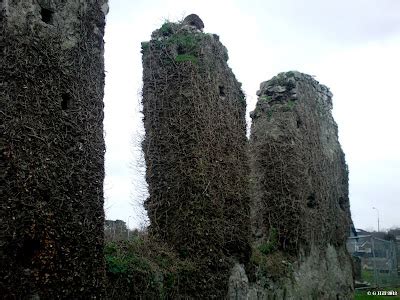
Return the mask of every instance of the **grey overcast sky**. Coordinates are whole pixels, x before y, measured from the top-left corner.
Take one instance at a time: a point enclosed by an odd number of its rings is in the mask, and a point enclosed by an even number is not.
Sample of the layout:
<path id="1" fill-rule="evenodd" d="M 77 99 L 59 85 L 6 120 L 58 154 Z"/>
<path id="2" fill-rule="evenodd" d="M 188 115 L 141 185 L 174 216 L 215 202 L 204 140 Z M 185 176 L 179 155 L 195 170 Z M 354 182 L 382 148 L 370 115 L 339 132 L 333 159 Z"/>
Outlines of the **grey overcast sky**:
<path id="1" fill-rule="evenodd" d="M 329 87 L 333 94 L 333 115 L 339 127 L 339 139 L 345 152 L 350 172 L 350 201 L 353 220 L 357 228 L 377 229 L 377 207 L 382 229 L 400 226 L 400 56 L 400 0 L 338 0 L 332 1 L 310 0 L 256 0 L 252 1 L 226 0 L 166 0 L 133 1 L 129 0 L 110 0 L 105 37 L 105 64 L 106 72 L 104 129 L 107 149 L 106 156 L 105 205 L 107 219 L 120 219 L 129 223 L 129 227 L 139 227 L 145 220 L 145 212 L 140 203 L 146 198 L 146 185 L 141 164 L 139 143 L 143 132 L 139 105 L 142 82 L 140 43 L 150 39 L 151 32 L 160 27 L 166 18 L 172 21 L 179 20 L 191 13 L 199 14 L 205 24 L 205 32 L 217 33 L 228 50 L 230 58 L 228 62 L 247 95 L 248 113 L 255 108 L 256 92 L 260 83 L 283 71 L 296 70 L 316 76 L 317 80 Z"/>

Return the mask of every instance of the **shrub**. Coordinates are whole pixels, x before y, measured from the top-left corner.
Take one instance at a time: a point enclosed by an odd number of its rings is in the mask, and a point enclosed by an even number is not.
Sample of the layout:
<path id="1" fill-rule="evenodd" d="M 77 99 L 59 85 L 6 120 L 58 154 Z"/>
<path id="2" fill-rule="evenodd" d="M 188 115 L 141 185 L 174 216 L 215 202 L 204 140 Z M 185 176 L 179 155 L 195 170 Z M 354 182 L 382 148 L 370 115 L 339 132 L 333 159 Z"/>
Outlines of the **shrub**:
<path id="1" fill-rule="evenodd" d="M 160 31 L 163 36 L 168 36 L 172 34 L 173 34 L 173 30 L 172 25 L 169 21 L 165 21 L 163 25 L 161 26 Z"/>
<path id="2" fill-rule="evenodd" d="M 141 45 L 142 51 L 147 51 L 145 50 L 149 49 L 150 43 L 148 42 L 142 42 Z"/>
<path id="3" fill-rule="evenodd" d="M 176 46 L 177 52 L 178 50 L 178 55 L 183 55 L 185 54 L 194 56 L 198 56 L 198 54 L 200 47 L 200 43 L 201 37 L 202 36 L 185 33 L 177 33 L 173 35 L 168 39 L 167 44 L 171 46 L 172 45 Z"/>
<path id="4" fill-rule="evenodd" d="M 176 254 L 160 242 L 147 236 L 139 236 L 132 240 L 126 240 L 106 243 L 104 255 L 105 255 L 107 279 L 106 292 L 108 298 L 130 299 L 138 297 L 148 298 L 167 299 L 174 298 L 181 289 L 180 282 L 190 282 L 190 275 L 195 269 L 190 262 L 178 259 Z"/>
<path id="5" fill-rule="evenodd" d="M 278 248 L 278 234 L 276 229 L 272 227 L 270 230 L 268 240 L 264 242 L 258 247 L 259 251 L 265 255 L 267 255 L 277 250 Z"/>

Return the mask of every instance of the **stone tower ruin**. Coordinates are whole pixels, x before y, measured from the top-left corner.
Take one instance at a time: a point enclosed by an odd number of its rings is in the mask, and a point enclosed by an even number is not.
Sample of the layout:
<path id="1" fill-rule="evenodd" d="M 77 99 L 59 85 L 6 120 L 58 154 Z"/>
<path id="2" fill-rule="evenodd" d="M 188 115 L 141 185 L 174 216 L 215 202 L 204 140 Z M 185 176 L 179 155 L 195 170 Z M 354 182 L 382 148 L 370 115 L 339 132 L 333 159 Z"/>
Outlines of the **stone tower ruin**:
<path id="1" fill-rule="evenodd" d="M 0 40 L 1 52 L 0 81 L 1 118 L 1 146 L 0 257 L 0 295 L 6 299 L 87 299 L 101 298 L 104 274 L 103 241 L 104 212 L 103 207 L 103 183 L 104 171 L 103 160 L 105 148 L 103 137 L 103 88 L 104 84 L 103 41 L 105 18 L 108 9 L 106 0 L 95 1 L 21 0 L 21 1 L 1 1 Z"/>
<path id="2" fill-rule="evenodd" d="M 351 220 L 348 193 L 348 171 L 343 152 L 338 141 L 338 128 L 331 114 L 332 104 L 332 94 L 326 86 L 320 84 L 311 76 L 297 72 L 281 73 L 268 81 L 261 83 L 256 108 L 251 114 L 253 120 L 250 141 L 251 191 L 251 208 L 252 230 L 255 245 L 252 258 L 254 277 L 249 289 L 250 299 L 256 294 L 291 299 L 352 299 L 353 285 L 351 263 L 345 247 L 345 243 L 350 229 Z"/>
<path id="3" fill-rule="evenodd" d="M 196 273 L 189 276 L 190 282 L 182 293 L 192 297 L 221 299 L 226 296 L 229 270 L 233 260 L 246 261 L 249 253 L 248 241 L 250 229 L 249 224 L 248 169 L 246 151 L 246 124 L 245 120 L 246 102 L 239 83 L 227 64 L 228 56 L 226 48 L 221 44 L 217 35 L 203 33 L 204 23 L 195 15 L 190 15 L 181 23 L 166 22 L 160 29 L 153 31 L 151 41 L 142 43 L 143 63 L 143 107 L 145 134 L 143 146 L 147 169 L 146 177 L 149 188 L 149 197 L 145 204 L 151 222 L 150 231 L 173 247 L 181 257 L 191 259 L 196 266 Z"/>

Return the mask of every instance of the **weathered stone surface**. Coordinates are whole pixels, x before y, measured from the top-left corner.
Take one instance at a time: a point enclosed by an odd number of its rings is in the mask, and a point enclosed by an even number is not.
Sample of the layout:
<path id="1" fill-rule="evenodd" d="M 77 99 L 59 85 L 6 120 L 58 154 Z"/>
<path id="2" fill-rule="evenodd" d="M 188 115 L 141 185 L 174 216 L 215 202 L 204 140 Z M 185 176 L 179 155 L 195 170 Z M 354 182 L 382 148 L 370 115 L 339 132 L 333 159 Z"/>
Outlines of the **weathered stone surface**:
<path id="1" fill-rule="evenodd" d="M 251 211 L 252 227 L 254 243 L 252 261 L 252 274 L 246 274 L 250 277 L 249 298 L 254 299 L 265 299 L 274 295 L 279 299 L 309 299 L 351 299 L 353 287 L 351 261 L 345 247 L 345 243 L 351 222 L 348 193 L 348 170 L 338 139 L 337 126 L 331 115 L 332 103 L 332 95 L 328 88 L 320 84 L 311 76 L 297 72 L 280 73 L 272 79 L 261 84 L 256 109 L 250 114 L 253 120 L 250 140 L 251 190 L 252 206 Z"/>
<path id="2" fill-rule="evenodd" d="M 104 156 L 105 147 L 103 136 L 103 88 L 104 84 L 103 39 L 107 1 L 20 0 L 16 1 L 1 1 L 0 22 L 0 61 L 1 153 L 0 250 L 0 299 L 86 299 L 102 297 L 104 271 L 103 248 L 104 215 L 103 202 Z"/>
<path id="3" fill-rule="evenodd" d="M 233 267 L 231 271 L 231 274 L 229 278 L 229 285 L 228 298 L 231 299 L 248 299 L 246 298 L 249 292 L 249 283 L 247 275 L 243 265 L 238 263 L 236 263 Z"/>
<path id="4" fill-rule="evenodd" d="M 300 299 L 305 300 L 324 299 L 328 300 L 341 299 L 353 299 L 352 272 L 352 267 L 348 260 L 348 255 L 345 247 L 336 248 L 329 244 L 324 250 L 312 248 L 310 253 L 305 256 L 304 253 L 300 255 L 297 262 L 293 263 L 293 267 L 291 276 L 274 281 L 266 275 L 260 276 L 259 274 L 254 282 L 249 282 L 246 274 L 242 266 L 236 265 L 232 270 L 229 289 L 229 299 L 242 300 L 258 300 L 279 299 L 296 300 Z"/>
<path id="5" fill-rule="evenodd" d="M 354 271 L 354 277 L 356 281 L 360 281 L 362 280 L 361 273 L 362 268 L 361 264 L 361 260 L 360 257 L 354 256 L 352 256 L 353 267 Z"/>
<path id="6" fill-rule="evenodd" d="M 350 215 L 348 195 L 348 171 L 338 139 L 337 126 L 331 115 L 332 104 L 330 91 L 308 75 L 297 72 L 280 73 L 270 81 L 262 83 L 256 108 L 252 113 L 253 122 L 250 143 L 251 168 L 252 172 L 253 220 L 260 223 L 253 225 L 253 230 L 264 230 L 264 237 L 268 236 L 268 227 L 276 227 L 281 243 L 285 242 L 285 249 L 298 249 L 314 242 L 325 244 L 329 243 L 342 245 L 346 239 L 350 222 Z M 299 225 L 302 231 L 297 232 Z"/>
<path id="7" fill-rule="evenodd" d="M 194 14 L 191 14 L 184 18 L 184 20 L 183 23 L 187 25 L 193 26 L 200 30 L 203 30 L 204 26 L 204 24 L 203 22 L 198 15 Z"/>

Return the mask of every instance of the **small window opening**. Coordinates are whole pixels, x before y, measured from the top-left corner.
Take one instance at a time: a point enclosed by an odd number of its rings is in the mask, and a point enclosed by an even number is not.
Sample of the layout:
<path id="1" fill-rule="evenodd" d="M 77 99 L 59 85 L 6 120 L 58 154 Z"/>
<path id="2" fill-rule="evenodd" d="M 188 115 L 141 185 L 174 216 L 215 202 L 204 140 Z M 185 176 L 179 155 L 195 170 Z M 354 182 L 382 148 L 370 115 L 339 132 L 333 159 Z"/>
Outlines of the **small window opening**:
<path id="1" fill-rule="evenodd" d="M 219 95 L 221 96 L 225 96 L 225 93 L 224 86 L 219 86 Z"/>
<path id="2" fill-rule="evenodd" d="M 307 207 L 310 208 L 314 208 L 318 205 L 317 204 L 316 198 L 314 193 L 310 194 L 307 198 Z"/>
<path id="3" fill-rule="evenodd" d="M 43 189 L 40 193 L 41 197 L 43 201 L 48 202 L 50 201 L 50 193 L 48 189 L 44 190 Z"/>
<path id="4" fill-rule="evenodd" d="M 36 239 L 26 239 L 23 241 L 22 250 L 22 255 L 21 260 L 22 258 L 22 263 L 26 265 L 30 263 L 36 254 L 39 252 L 40 248 L 40 241 Z"/>
<path id="5" fill-rule="evenodd" d="M 70 108 L 72 100 L 71 96 L 68 93 L 64 93 L 61 95 L 62 99 L 61 104 L 61 108 L 64 110 L 68 110 L 66 109 Z"/>
<path id="6" fill-rule="evenodd" d="M 53 12 L 50 10 L 45 8 L 41 8 L 41 13 L 42 21 L 48 24 L 51 24 L 53 17 Z"/>
<path id="7" fill-rule="evenodd" d="M 185 48 L 181 45 L 180 44 L 177 48 L 177 51 L 178 55 L 182 55 L 186 53 Z"/>
<path id="8" fill-rule="evenodd" d="M 346 202 L 344 197 L 339 197 L 339 204 L 340 208 L 344 211 L 346 210 Z"/>
<path id="9" fill-rule="evenodd" d="M 298 129 L 299 128 L 302 126 L 302 122 L 299 118 L 296 123 Z"/>

